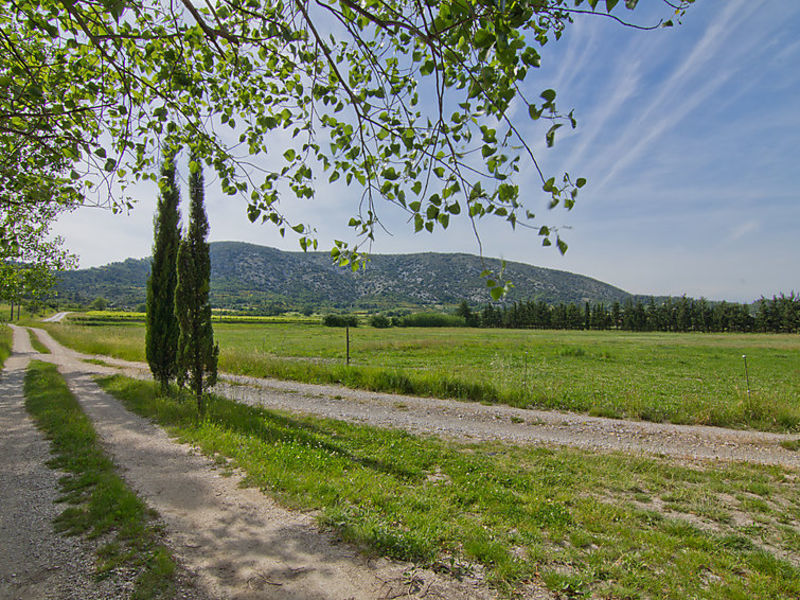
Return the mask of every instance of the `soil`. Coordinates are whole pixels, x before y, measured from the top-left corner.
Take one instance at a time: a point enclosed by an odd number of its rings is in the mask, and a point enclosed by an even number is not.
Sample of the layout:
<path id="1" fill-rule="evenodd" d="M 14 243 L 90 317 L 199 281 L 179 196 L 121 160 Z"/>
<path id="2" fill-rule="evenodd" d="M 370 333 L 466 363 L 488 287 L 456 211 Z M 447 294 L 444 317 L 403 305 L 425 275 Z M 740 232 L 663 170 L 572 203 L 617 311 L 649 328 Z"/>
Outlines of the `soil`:
<path id="1" fill-rule="evenodd" d="M 473 577 L 459 580 L 410 564 L 369 556 L 316 526 L 314 515 L 284 509 L 258 490 L 240 487 L 239 476 L 227 477 L 208 459 L 197 454 L 191 447 L 170 439 L 160 428 L 130 413 L 92 381 L 93 374 L 120 372 L 146 379 L 147 365 L 103 357 L 87 357 L 58 345 L 44 330 L 33 330 L 53 354 L 35 354 L 24 329 L 14 327 L 15 351 L 3 371 L 0 425 L 3 429 L 0 451 L 11 468 L 0 481 L 0 539 L 4 540 L 0 561 L 0 598 L 122 598 L 131 585 L 120 575 L 109 590 L 92 588 L 90 552 L 74 558 L 57 544 L 80 546 L 76 540 L 55 535 L 49 522 L 61 509 L 53 505 L 58 474 L 43 466 L 47 456 L 47 443 L 29 421 L 22 405 L 22 376 L 31 357 L 56 363 L 129 484 L 164 520 L 167 543 L 183 567 L 181 597 L 249 599 L 262 598 L 344 599 L 415 598 L 479 599 L 495 597 L 476 569 Z M 367 392 L 332 386 L 321 386 L 226 375 L 215 391 L 240 402 L 464 440 L 576 446 L 592 451 L 618 451 L 664 455 L 692 461 L 731 460 L 800 467 L 800 454 L 783 448 L 780 443 L 794 437 L 770 433 L 604 419 L 573 414 Z M 542 585 L 531 584 L 524 590 L 527 599 L 551 598 Z M 34 548 L 55 548 L 38 562 L 29 560 Z M 50 581 L 39 588 L 31 587 L 39 580 Z M 103 365 L 85 362 L 91 358 L 103 360 Z M 26 512 L 41 515 L 27 520 Z"/>

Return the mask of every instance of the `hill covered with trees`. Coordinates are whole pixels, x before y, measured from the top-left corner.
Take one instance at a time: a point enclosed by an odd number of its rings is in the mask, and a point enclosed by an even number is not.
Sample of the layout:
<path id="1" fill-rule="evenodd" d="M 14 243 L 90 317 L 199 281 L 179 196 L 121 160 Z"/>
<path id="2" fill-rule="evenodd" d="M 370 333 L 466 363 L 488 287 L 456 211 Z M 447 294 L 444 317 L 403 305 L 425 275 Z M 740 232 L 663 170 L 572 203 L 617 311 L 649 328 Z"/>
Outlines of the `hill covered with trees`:
<path id="1" fill-rule="evenodd" d="M 329 254 L 321 252 L 290 252 L 239 242 L 215 242 L 211 245 L 211 300 L 214 307 L 266 313 L 280 310 L 310 308 L 317 310 L 385 310 L 453 305 L 465 300 L 474 306 L 490 301 L 489 293 L 481 273 L 486 268 L 501 269 L 501 261 L 465 254 L 421 253 L 417 254 L 373 255 L 364 269 L 355 272 L 334 265 Z M 631 295 L 621 289 L 585 276 L 508 261 L 504 275 L 515 284 L 505 301 L 539 301 L 547 303 L 622 302 Z M 145 301 L 146 280 L 150 270 L 150 257 L 63 273 L 57 289 L 62 300 L 86 303 L 103 296 L 112 306 L 135 307 Z"/>

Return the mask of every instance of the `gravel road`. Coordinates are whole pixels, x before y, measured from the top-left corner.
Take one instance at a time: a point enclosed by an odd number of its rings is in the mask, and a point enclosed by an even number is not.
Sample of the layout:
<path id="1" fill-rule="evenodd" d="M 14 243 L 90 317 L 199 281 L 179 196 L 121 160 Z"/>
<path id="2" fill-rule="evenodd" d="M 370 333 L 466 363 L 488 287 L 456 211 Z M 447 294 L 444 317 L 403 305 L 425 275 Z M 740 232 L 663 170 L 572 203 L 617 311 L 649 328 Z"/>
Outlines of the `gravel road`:
<path id="1" fill-rule="evenodd" d="M 95 545 L 73 537 L 64 537 L 54 533 L 52 521 L 63 509 L 56 502 L 58 496 L 58 479 L 63 474 L 47 467 L 45 463 L 50 457 L 50 445 L 33 423 L 24 407 L 23 383 L 26 368 L 31 357 L 36 356 L 25 329 L 14 328 L 14 354 L 6 362 L 0 381 L 0 454 L 4 465 L 0 473 L 0 537 L 2 549 L 0 553 L 0 600 L 48 599 L 91 600 L 128 597 L 135 573 L 116 573 L 101 581 L 94 580 Z"/>
<path id="2" fill-rule="evenodd" d="M 469 599 L 493 598 L 493 592 L 478 578 L 455 581 L 411 565 L 382 559 L 370 560 L 316 527 L 313 516 L 285 510 L 256 490 L 239 488 L 239 477 L 224 477 L 209 460 L 197 455 L 191 447 L 171 441 L 161 429 L 130 413 L 91 380 L 94 374 L 120 372 L 147 379 L 147 365 L 103 357 L 87 357 L 58 345 L 44 330 L 33 330 L 53 354 L 35 355 L 25 329 L 14 328 L 15 353 L 7 362 L 0 384 L 0 428 L 0 452 L 8 466 L 0 475 L 0 600 L 39 598 L 127 598 L 132 574 L 122 573 L 98 583 L 91 577 L 93 549 L 83 542 L 54 534 L 50 522 L 60 509 L 54 503 L 58 474 L 44 466 L 49 446 L 29 420 L 23 406 L 22 379 L 30 357 L 55 362 L 86 411 L 126 480 L 164 519 L 168 543 L 184 569 L 182 598 L 374 599 L 391 597 Z M 624 421 L 561 413 L 366 392 L 331 386 L 320 386 L 226 375 L 215 391 L 240 402 L 464 440 L 577 446 L 592 451 L 618 451 L 664 455 L 686 460 L 731 460 L 800 467 L 800 454 L 781 447 L 779 442 L 796 437 L 759 432 Z M 552 597 L 539 585 L 526 589 L 526 598 L 545 599 Z M 106 365 L 84 362 L 89 358 L 100 358 Z"/>
<path id="3" fill-rule="evenodd" d="M 28 420 L 21 403 L 21 378 L 30 357 L 55 363 L 94 425 L 105 447 L 129 485 L 159 514 L 165 526 L 166 542 L 181 565 L 183 574 L 179 598 L 337 600 L 375 600 L 393 598 L 440 600 L 488 600 L 496 596 L 477 573 L 458 581 L 408 563 L 367 556 L 318 527 L 312 514 L 286 510 L 257 490 L 240 487 L 240 476 L 224 476 L 212 461 L 196 453 L 192 447 L 172 441 L 161 428 L 129 412 L 94 383 L 92 375 L 116 370 L 80 361 L 75 354 L 37 332 L 53 354 L 33 354 L 25 329 L 15 328 L 15 353 L 3 375 L 3 383 L 18 390 L 17 412 L 2 406 L 3 416 L 10 423 Z M 15 581 L 0 590 L 0 599 L 77 598 L 128 598 L 129 581 L 110 589 L 93 590 L 91 553 L 81 555 L 82 562 L 61 563 L 58 549 L 43 567 L 25 574 L 25 583 L 35 582 L 43 570 L 83 575 L 81 579 L 62 578 L 49 596 Z M 0 582 L 16 578 L 16 565 L 24 562 L 25 546 L 57 546 L 64 539 L 54 534 L 49 524 L 59 509 L 54 507 L 52 494 L 41 499 L 35 492 L 27 504 L 46 504 L 49 512 L 37 520 L 38 529 L 25 522 L 11 523 L 14 515 L 3 516 L 4 538 L 14 540 L 11 547 L 20 546 L 15 558 L 0 556 Z M 35 485 L 30 478 L 8 479 L 5 493 L 12 497 Z M 47 453 L 47 444 L 40 439 L 40 453 L 33 458 L 54 487 L 57 476 L 41 465 Z M 551 599 L 543 586 L 531 585 L 528 597 L 535 600 Z M 29 424 L 31 436 L 39 433 Z M 7 511 L 3 502 L 0 513 Z"/>
<path id="4" fill-rule="evenodd" d="M 414 433 L 438 435 L 458 440 L 565 445 L 596 451 L 617 451 L 669 456 L 680 459 L 741 461 L 784 466 L 800 470 L 800 452 L 788 450 L 780 443 L 796 440 L 798 436 L 792 435 L 704 426 L 681 425 L 592 417 L 573 413 L 516 408 L 502 405 L 484 405 L 479 403 L 415 397 L 348 389 L 340 386 L 320 385 L 229 375 L 223 375 L 214 392 L 248 404 L 378 426 L 404 429 Z M 147 364 L 102 357 L 88 357 L 67 349 L 58 350 L 74 360 L 98 358 L 133 376 L 149 378 Z M 44 330 L 34 330 L 46 346 L 55 348 L 59 345 Z M 113 368 L 84 363 L 84 369 L 95 369 L 99 372 L 114 372 Z"/>

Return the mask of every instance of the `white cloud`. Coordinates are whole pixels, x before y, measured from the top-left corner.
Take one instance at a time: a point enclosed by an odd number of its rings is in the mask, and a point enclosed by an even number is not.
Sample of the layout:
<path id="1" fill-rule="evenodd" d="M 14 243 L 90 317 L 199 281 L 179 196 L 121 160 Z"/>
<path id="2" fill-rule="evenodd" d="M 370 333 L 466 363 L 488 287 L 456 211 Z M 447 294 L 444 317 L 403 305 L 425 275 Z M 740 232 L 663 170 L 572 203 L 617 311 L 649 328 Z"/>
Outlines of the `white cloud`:
<path id="1" fill-rule="evenodd" d="M 757 220 L 753 219 L 744 222 L 736 226 L 730 230 L 726 239 L 729 242 L 736 242 L 750 235 L 758 232 L 761 228 L 761 223 Z"/>

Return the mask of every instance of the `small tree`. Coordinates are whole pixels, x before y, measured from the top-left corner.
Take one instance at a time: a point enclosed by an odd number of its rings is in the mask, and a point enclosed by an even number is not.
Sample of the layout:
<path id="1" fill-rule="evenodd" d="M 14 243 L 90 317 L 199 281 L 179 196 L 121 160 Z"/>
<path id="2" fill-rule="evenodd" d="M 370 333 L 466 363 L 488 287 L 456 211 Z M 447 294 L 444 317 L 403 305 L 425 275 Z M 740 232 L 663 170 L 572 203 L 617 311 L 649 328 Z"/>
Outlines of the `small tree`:
<path id="1" fill-rule="evenodd" d="M 154 220 L 154 236 L 153 257 L 150 276 L 147 284 L 146 325 L 146 355 L 149 366 L 155 380 L 161 384 L 162 392 L 166 392 L 170 381 L 177 376 L 177 357 L 179 330 L 178 320 L 175 311 L 175 293 L 177 282 L 176 268 L 178 249 L 180 243 L 179 214 L 180 195 L 176 179 L 176 171 L 173 156 L 166 156 L 161 168 L 160 191 L 157 208 L 157 214 Z"/>
<path id="2" fill-rule="evenodd" d="M 98 311 L 105 311 L 108 307 L 108 302 L 105 298 L 101 296 L 96 298 L 89 306 L 90 309 Z"/>
<path id="3" fill-rule="evenodd" d="M 464 318 L 465 324 L 469 327 L 475 327 L 479 326 L 479 316 L 475 313 L 472 312 L 466 300 L 462 300 L 458 307 L 456 309 L 455 314 Z"/>
<path id="4" fill-rule="evenodd" d="M 197 398 L 198 412 L 202 415 L 205 411 L 203 392 L 204 388 L 216 384 L 219 347 L 214 342 L 209 298 L 210 268 L 209 246 L 206 240 L 209 228 L 204 207 L 203 175 L 199 161 L 193 156 L 190 162 L 190 213 L 187 233 L 180 243 L 177 256 L 177 285 L 175 293 L 175 308 L 180 330 L 178 345 L 178 362 L 177 378 L 180 385 L 187 384 Z"/>

